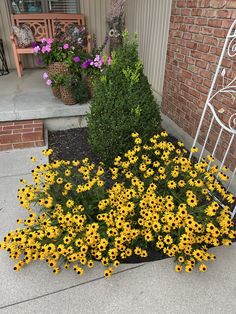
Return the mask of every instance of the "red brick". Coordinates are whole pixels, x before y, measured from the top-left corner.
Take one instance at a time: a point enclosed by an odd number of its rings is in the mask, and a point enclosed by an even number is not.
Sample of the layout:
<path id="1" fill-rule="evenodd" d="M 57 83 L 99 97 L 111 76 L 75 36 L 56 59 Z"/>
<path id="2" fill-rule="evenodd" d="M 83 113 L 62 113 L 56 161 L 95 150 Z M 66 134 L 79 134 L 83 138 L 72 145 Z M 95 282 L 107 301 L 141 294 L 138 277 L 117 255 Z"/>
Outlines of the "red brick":
<path id="1" fill-rule="evenodd" d="M 200 9 L 192 9 L 191 11 L 191 15 L 194 16 L 202 16 L 202 10 Z"/>
<path id="2" fill-rule="evenodd" d="M 222 25 L 222 20 L 218 19 L 209 19 L 208 22 L 208 26 L 213 27 L 220 28 Z"/>
<path id="3" fill-rule="evenodd" d="M 0 144 L 6 144 L 17 143 L 22 141 L 21 135 L 19 134 L 14 134 L 9 135 L 0 135 Z"/>
<path id="4" fill-rule="evenodd" d="M 236 1 L 235 0 L 233 1 L 225 1 L 227 2 L 226 7 L 226 8 L 235 9 L 236 9 Z"/>
<path id="5" fill-rule="evenodd" d="M 212 45 L 216 46 L 218 42 L 217 38 L 209 36 L 206 36 L 205 34 L 203 42 L 206 44 L 211 45 Z"/>
<path id="6" fill-rule="evenodd" d="M 200 70 L 200 75 L 204 77 L 205 78 L 211 79 L 212 76 L 210 72 L 205 70 Z"/>
<path id="7" fill-rule="evenodd" d="M 187 6 L 187 5 L 186 1 L 177 1 L 176 4 L 177 9 L 179 7 L 183 8 Z"/>
<path id="8" fill-rule="evenodd" d="M 26 128 L 29 129 L 33 130 L 33 129 L 35 126 L 35 124 L 31 124 L 33 123 L 29 124 L 24 124 L 23 127 L 25 130 Z"/>
<path id="9" fill-rule="evenodd" d="M 198 44 L 197 47 L 198 50 L 205 53 L 209 52 L 210 48 L 211 47 L 205 44 Z"/>
<path id="10" fill-rule="evenodd" d="M 195 24 L 198 25 L 203 26 L 207 25 L 208 21 L 206 18 L 196 18 L 195 20 Z"/>
<path id="11" fill-rule="evenodd" d="M 187 57 L 186 55 L 185 60 L 185 62 L 192 65 L 195 64 L 195 59 L 191 57 Z"/>
<path id="12" fill-rule="evenodd" d="M 188 41 L 186 45 L 186 47 L 192 49 L 196 49 L 197 47 L 197 43 L 193 41 Z"/>
<path id="13" fill-rule="evenodd" d="M 41 120 L 33 120 L 33 123 L 36 124 L 42 124 L 43 126 L 43 121 Z"/>
<path id="14" fill-rule="evenodd" d="M 195 75 L 193 75 L 192 78 L 193 81 L 197 83 L 202 84 L 203 82 L 203 78 L 199 76 Z"/>
<path id="15" fill-rule="evenodd" d="M 201 34 L 193 34 L 193 36 L 192 40 L 194 41 L 201 42 L 202 43 L 204 39 L 204 36 Z"/>
<path id="16" fill-rule="evenodd" d="M 202 53 L 198 51 L 192 50 L 191 52 L 191 56 L 195 58 L 201 59 L 202 55 Z"/>
<path id="17" fill-rule="evenodd" d="M 11 149 L 13 148 L 12 144 L 2 144 L 4 145 L 0 145 L 0 151 L 12 150 Z"/>
<path id="18" fill-rule="evenodd" d="M 190 26 L 189 28 L 189 32 L 192 33 L 199 33 L 199 27 L 195 26 Z"/>
<path id="19" fill-rule="evenodd" d="M 207 62 L 199 60 L 196 60 L 195 66 L 196 65 L 198 67 L 205 69 L 206 69 L 206 68 L 208 64 Z"/>
<path id="20" fill-rule="evenodd" d="M 12 130 L 1 130 L 0 133 L 0 135 L 12 134 Z"/>
<path id="21" fill-rule="evenodd" d="M 192 34 L 186 33 L 183 34 L 183 39 L 191 40 L 190 39 L 192 38 Z"/>
<path id="22" fill-rule="evenodd" d="M 43 139 L 43 133 L 41 132 L 36 132 L 32 133 L 26 133 L 22 134 L 22 142 L 26 142 L 30 141 L 41 140 Z"/>
<path id="23" fill-rule="evenodd" d="M 222 1 L 224 0 L 211 0 L 210 2 L 210 6 L 213 8 L 218 8 L 216 9 L 224 8 L 226 4 L 228 1 L 226 0 Z"/>
<path id="24" fill-rule="evenodd" d="M 216 13 L 216 17 L 221 18 L 231 18 L 232 12 L 233 11 L 227 10 L 217 10 Z"/>
<path id="25" fill-rule="evenodd" d="M 14 125 L 18 125 L 31 124 L 33 120 L 21 120 L 23 121 L 18 121 L 14 122 Z"/>
<path id="26" fill-rule="evenodd" d="M 227 32 L 226 30 L 218 29 L 214 29 L 214 31 L 213 32 L 216 37 L 219 37 L 224 38 L 226 36 Z"/>
<path id="27" fill-rule="evenodd" d="M 0 125 L 1 126 L 3 127 L 8 126 L 12 126 L 15 124 L 12 122 L 1 122 Z"/>
<path id="28" fill-rule="evenodd" d="M 45 145 L 44 141 L 35 141 L 35 145 L 36 147 L 40 147 Z"/>
<path id="29" fill-rule="evenodd" d="M 33 140 L 32 142 L 27 142 L 17 143 L 13 143 L 13 149 L 28 148 L 36 146 L 33 144 L 35 144 Z"/>
<path id="30" fill-rule="evenodd" d="M 181 9 L 181 15 L 184 16 L 189 16 L 191 12 L 191 10 L 189 9 Z"/>
<path id="31" fill-rule="evenodd" d="M 223 20 L 222 23 L 222 27 L 227 29 L 227 31 L 230 27 L 232 23 L 232 21 L 230 20 Z"/>
<path id="32" fill-rule="evenodd" d="M 199 1 L 198 5 L 199 7 L 208 8 L 210 7 L 210 1 L 212 0 L 203 0 Z"/>
<path id="33" fill-rule="evenodd" d="M 32 128 L 28 128 L 30 129 L 19 129 L 13 130 L 13 134 L 18 134 L 29 133 L 33 133 L 35 130 Z"/>
<path id="34" fill-rule="evenodd" d="M 15 125 L 13 126 L 3 126 L 3 130 L 10 130 L 19 129 L 23 129 L 23 125 Z"/>
<path id="35" fill-rule="evenodd" d="M 208 62 L 215 63 L 218 61 L 218 57 L 216 55 L 210 54 L 203 54 L 202 56 L 202 60 L 204 60 Z"/>

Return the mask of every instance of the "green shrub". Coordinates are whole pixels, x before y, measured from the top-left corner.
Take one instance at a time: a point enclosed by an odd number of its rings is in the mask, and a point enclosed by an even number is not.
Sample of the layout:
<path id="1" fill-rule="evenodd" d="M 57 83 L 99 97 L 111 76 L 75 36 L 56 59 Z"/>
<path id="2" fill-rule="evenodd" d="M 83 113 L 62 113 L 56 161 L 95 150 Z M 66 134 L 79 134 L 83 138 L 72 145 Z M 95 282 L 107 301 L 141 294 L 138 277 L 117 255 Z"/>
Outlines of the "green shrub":
<path id="1" fill-rule="evenodd" d="M 123 36 L 123 46 L 117 52 L 113 52 L 111 64 L 99 81 L 95 82 L 95 93 L 91 107 L 91 112 L 88 116 L 89 140 L 93 150 L 97 155 L 101 157 L 106 164 L 110 165 L 114 157 L 121 154 L 132 146 L 131 135 L 132 132 L 138 132 L 145 141 L 155 132 L 159 129 L 161 120 L 158 106 L 152 93 L 150 85 L 146 76 L 144 75 L 142 62 L 139 60 L 137 48 L 137 37 L 132 41 L 129 40 L 127 31 Z"/>

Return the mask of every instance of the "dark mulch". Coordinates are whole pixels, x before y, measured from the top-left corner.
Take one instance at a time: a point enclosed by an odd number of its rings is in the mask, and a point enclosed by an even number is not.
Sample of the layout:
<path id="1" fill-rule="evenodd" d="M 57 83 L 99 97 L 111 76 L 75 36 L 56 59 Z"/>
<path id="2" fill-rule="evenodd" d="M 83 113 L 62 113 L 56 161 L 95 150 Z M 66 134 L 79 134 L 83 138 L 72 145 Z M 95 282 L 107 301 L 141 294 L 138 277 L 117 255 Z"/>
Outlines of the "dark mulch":
<path id="1" fill-rule="evenodd" d="M 79 160 L 88 157 L 90 161 L 97 163 L 99 162 L 99 160 L 92 151 L 89 145 L 88 140 L 88 133 L 87 128 L 77 128 L 73 129 L 59 131 L 55 131 L 49 132 L 48 136 L 49 144 L 49 148 L 53 148 L 53 153 L 50 157 L 50 161 L 55 159 L 62 160 L 60 159 L 69 160 Z"/>

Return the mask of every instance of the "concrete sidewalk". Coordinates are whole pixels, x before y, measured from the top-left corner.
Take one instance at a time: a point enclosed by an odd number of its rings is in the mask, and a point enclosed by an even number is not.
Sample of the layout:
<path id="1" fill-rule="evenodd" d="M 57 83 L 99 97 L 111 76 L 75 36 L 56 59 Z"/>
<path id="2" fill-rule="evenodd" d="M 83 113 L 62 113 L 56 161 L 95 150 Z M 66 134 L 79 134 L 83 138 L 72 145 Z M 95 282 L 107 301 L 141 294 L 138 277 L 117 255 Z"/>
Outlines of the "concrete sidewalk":
<path id="1" fill-rule="evenodd" d="M 0 314 L 11 313 L 61 314 L 80 313 L 85 314 L 94 313 L 98 314 L 103 313 L 134 313 L 138 314 L 157 313 L 168 313 L 231 314 L 236 313 L 236 243 L 232 247 L 228 248 L 221 247 L 213 250 L 217 256 L 216 262 L 210 264 L 207 273 L 194 272 L 190 274 L 182 273 L 175 273 L 173 259 L 168 259 L 151 263 L 122 265 L 114 276 L 109 279 L 103 279 L 103 268 L 99 265 L 92 270 L 86 272 L 83 277 L 79 277 L 72 271 L 63 271 L 57 276 L 53 275 L 48 267 L 43 263 L 35 263 L 24 268 L 18 274 L 12 270 L 14 262 L 10 260 L 5 252 L 0 251 Z M 19 207 L 16 196 L 20 178 L 30 179 L 31 164 L 29 157 L 33 155 L 40 158 L 40 148 L 0 153 L 0 241 L 9 230 L 16 228 L 16 218 L 27 216 L 25 211 Z"/>

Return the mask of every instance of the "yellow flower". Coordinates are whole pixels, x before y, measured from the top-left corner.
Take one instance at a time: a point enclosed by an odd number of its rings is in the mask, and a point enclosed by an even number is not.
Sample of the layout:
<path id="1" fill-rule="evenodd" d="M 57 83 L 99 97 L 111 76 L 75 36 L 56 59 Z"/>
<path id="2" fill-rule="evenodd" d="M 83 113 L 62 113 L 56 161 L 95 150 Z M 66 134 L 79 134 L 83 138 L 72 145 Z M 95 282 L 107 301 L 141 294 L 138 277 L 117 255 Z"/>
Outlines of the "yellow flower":
<path id="1" fill-rule="evenodd" d="M 182 266 L 180 265 L 176 265 L 175 268 L 176 273 L 177 272 L 181 272 L 182 270 Z"/>
<path id="2" fill-rule="evenodd" d="M 32 162 L 36 162 L 37 161 L 36 157 L 33 156 L 31 157 L 30 158 Z"/>
<path id="3" fill-rule="evenodd" d="M 198 152 L 198 148 L 194 146 L 193 146 L 190 151 L 193 153 Z"/>
<path id="4" fill-rule="evenodd" d="M 168 188 L 173 189 L 175 189 L 177 185 L 176 185 L 175 181 L 171 180 L 167 182 L 167 184 Z"/>
<path id="5" fill-rule="evenodd" d="M 207 266 L 205 264 L 201 264 L 199 267 L 199 271 L 204 272 L 208 271 L 207 270 Z"/>

